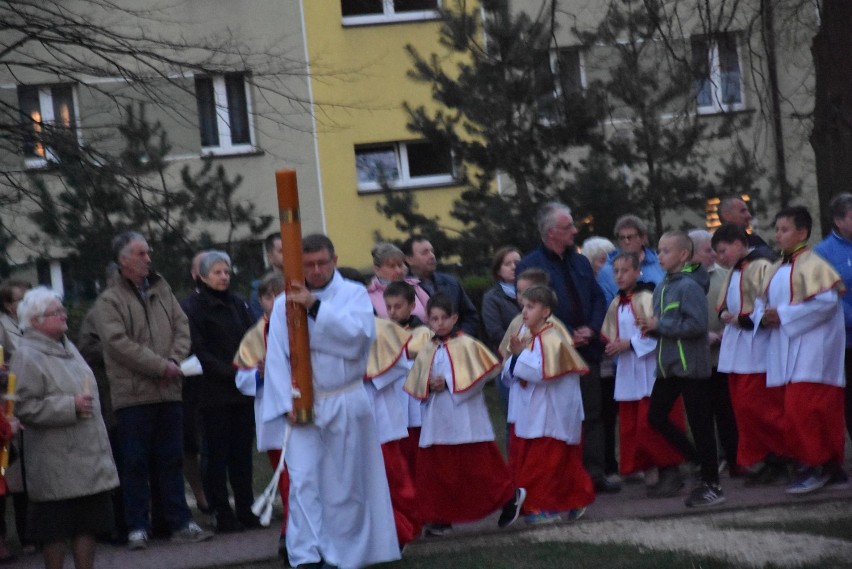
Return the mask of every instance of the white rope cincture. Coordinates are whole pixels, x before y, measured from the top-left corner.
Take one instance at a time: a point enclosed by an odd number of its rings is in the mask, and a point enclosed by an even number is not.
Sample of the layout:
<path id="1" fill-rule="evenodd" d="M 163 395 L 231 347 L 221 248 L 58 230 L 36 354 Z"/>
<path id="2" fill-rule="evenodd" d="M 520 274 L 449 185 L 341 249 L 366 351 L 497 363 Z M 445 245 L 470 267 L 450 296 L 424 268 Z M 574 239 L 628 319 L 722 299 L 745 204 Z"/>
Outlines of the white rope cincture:
<path id="1" fill-rule="evenodd" d="M 270 483 L 252 505 L 251 510 L 260 520 L 260 524 L 264 527 L 268 527 L 271 521 L 272 511 L 278 488 L 278 482 L 283 471 L 285 462 L 284 458 L 292 427 L 288 420 L 286 423 L 284 437 L 279 460 Z M 288 498 L 282 496 L 282 500 Z"/>

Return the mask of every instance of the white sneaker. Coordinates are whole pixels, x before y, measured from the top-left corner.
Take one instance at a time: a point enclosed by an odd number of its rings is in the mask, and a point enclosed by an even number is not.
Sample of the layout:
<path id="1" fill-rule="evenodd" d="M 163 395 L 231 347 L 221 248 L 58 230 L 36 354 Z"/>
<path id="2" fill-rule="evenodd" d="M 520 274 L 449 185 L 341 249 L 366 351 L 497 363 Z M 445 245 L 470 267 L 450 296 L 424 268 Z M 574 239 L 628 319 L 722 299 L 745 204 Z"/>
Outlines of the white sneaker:
<path id="1" fill-rule="evenodd" d="M 134 530 L 128 533 L 128 548 L 131 550 L 139 550 L 147 548 L 148 542 L 148 538 L 146 530 Z"/>
<path id="2" fill-rule="evenodd" d="M 213 532 L 204 530 L 193 521 L 190 521 L 184 528 L 173 533 L 171 541 L 175 543 L 195 543 L 208 540 L 213 537 Z"/>

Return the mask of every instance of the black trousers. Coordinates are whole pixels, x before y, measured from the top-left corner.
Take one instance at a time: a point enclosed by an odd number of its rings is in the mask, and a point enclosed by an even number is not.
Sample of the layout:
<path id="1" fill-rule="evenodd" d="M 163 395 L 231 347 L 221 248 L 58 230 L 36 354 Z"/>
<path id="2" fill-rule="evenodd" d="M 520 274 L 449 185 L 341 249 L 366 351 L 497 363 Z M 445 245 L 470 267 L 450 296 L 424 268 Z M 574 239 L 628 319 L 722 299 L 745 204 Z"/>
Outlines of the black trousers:
<path id="1" fill-rule="evenodd" d="M 593 480 L 597 481 L 605 476 L 605 437 L 601 406 L 602 404 L 601 387 L 599 375 L 599 364 L 589 363 L 590 372 L 580 378 L 580 384 L 584 410 L 583 433 L 583 462 L 586 469 Z"/>
<path id="2" fill-rule="evenodd" d="M 689 461 L 700 465 L 702 482 L 719 484 L 717 449 L 711 396 L 712 388 L 709 379 L 671 378 L 656 378 L 652 392 L 648 418 L 649 424 L 686 457 Z M 689 424 L 695 444 L 691 442 L 683 432 L 669 420 L 669 414 L 678 397 L 682 396 Z"/>
<path id="3" fill-rule="evenodd" d="M 732 469 L 736 465 L 738 438 L 738 432 L 730 395 L 727 374 L 719 372 L 714 367 L 710 382 L 712 407 L 718 438 L 722 448 L 722 454 Z"/>
<path id="4" fill-rule="evenodd" d="M 619 473 L 616 453 L 616 430 L 618 414 L 618 403 L 614 399 L 615 376 L 602 377 L 600 378 L 601 392 L 601 414 L 603 423 L 604 435 L 604 449 L 605 471 L 607 475 Z"/>
<path id="5" fill-rule="evenodd" d="M 234 515 L 228 500 L 228 481 L 233 492 L 237 519 L 244 519 L 250 517 L 253 500 L 252 481 L 252 460 L 255 425 L 253 403 L 242 403 L 201 407 L 201 414 L 206 442 L 205 449 L 207 455 L 203 474 L 205 491 L 209 493 L 207 497 L 219 521 L 233 521 Z"/>

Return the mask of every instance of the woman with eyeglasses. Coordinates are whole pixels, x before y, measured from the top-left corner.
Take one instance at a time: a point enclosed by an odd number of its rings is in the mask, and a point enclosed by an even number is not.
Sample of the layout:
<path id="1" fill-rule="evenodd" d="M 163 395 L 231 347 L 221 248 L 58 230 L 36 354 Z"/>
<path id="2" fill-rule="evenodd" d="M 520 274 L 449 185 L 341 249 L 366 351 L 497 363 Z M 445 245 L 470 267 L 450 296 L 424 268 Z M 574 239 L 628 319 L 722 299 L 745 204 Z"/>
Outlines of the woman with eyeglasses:
<path id="1" fill-rule="evenodd" d="M 46 569 L 61 569 L 69 541 L 77 569 L 94 568 L 95 535 L 110 533 L 114 522 L 110 491 L 118 486 L 119 481 L 102 415 L 93 372 L 67 336 L 67 314 L 57 293 L 45 287 L 37 287 L 26 293 L 16 311 L 23 335 L 11 360 L 10 369 L 18 377 L 16 415 L 26 431 L 26 479 L 29 498 L 29 537 L 43 544 L 43 555 Z"/>

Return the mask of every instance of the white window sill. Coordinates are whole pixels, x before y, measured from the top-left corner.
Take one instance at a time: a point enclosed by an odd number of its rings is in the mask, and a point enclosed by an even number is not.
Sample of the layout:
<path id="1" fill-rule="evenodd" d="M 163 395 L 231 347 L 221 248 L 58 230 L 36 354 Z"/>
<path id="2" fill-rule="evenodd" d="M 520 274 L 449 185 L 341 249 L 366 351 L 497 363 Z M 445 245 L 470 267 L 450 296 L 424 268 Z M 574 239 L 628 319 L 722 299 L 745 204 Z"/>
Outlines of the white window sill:
<path id="1" fill-rule="evenodd" d="M 201 147 L 201 155 L 228 156 L 249 155 L 263 153 L 260 149 L 252 145 L 237 145 L 239 146 L 221 147 Z"/>
<path id="2" fill-rule="evenodd" d="M 392 182 L 388 183 L 388 187 L 391 191 L 398 190 L 424 189 L 451 186 L 456 185 L 460 182 L 450 175 L 443 176 L 433 176 Z M 358 184 L 358 193 L 362 194 L 377 193 L 386 190 L 379 183 L 373 182 L 362 182 Z"/>
<path id="3" fill-rule="evenodd" d="M 423 11 L 408 12 L 389 15 L 383 14 L 376 14 L 353 16 L 346 16 L 342 17 L 342 25 L 345 27 L 351 27 L 373 25 L 391 24 L 409 22 L 436 20 L 440 18 L 439 12 L 434 10 L 427 10 Z"/>
<path id="4" fill-rule="evenodd" d="M 697 107 L 695 112 L 699 115 L 714 115 L 735 112 L 746 111 L 746 106 L 740 102 L 739 104 L 719 106 L 713 106 Z"/>

